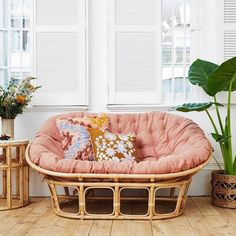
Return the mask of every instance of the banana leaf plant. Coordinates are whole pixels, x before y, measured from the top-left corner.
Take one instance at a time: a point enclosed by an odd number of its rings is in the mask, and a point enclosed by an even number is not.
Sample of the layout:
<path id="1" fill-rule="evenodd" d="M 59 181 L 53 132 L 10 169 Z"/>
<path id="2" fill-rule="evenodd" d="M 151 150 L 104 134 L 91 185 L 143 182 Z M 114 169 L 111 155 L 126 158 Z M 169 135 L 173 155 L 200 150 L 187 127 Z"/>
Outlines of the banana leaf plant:
<path id="1" fill-rule="evenodd" d="M 194 85 L 198 85 L 212 98 L 212 102 L 196 103 L 186 103 L 182 105 L 175 107 L 174 110 L 185 112 L 190 112 L 194 111 L 199 112 L 205 111 L 213 127 L 214 132 L 211 134 L 214 140 L 219 143 L 222 155 L 224 162 L 224 173 L 228 175 L 236 175 L 236 157 L 233 153 L 232 148 L 232 142 L 231 119 L 231 100 L 232 92 L 236 90 L 236 57 L 234 57 L 226 61 L 219 65 L 206 61 L 198 59 L 199 60 L 194 61 L 190 67 L 188 74 L 188 80 Z M 223 120 L 219 107 L 222 107 L 223 105 L 217 102 L 217 94 L 226 90 L 228 95 L 227 102 L 227 113 Z M 210 106 L 215 108 L 216 115 L 215 119 L 210 113 L 209 110 Z"/>

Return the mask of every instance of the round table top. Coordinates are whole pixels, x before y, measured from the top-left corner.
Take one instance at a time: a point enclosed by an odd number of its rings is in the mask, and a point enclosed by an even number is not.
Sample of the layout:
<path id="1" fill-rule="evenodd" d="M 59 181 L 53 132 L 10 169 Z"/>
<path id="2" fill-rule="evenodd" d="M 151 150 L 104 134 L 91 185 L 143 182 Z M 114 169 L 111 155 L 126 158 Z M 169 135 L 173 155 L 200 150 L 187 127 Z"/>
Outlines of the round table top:
<path id="1" fill-rule="evenodd" d="M 26 144 L 30 141 L 27 139 L 11 139 L 7 140 L 0 140 L 0 145 L 13 145 L 22 144 Z"/>

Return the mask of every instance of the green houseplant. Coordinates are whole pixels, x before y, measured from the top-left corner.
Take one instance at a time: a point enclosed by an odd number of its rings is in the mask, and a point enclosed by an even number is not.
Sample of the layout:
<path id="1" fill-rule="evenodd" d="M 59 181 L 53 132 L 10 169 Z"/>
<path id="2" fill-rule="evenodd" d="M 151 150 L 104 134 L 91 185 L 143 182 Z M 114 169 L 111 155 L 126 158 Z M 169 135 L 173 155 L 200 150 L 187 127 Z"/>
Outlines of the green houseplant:
<path id="1" fill-rule="evenodd" d="M 214 140 L 219 143 L 224 163 L 224 171 L 212 171 L 212 201 L 215 205 L 227 207 L 236 208 L 236 197 L 234 193 L 236 188 L 236 157 L 233 153 L 232 148 L 232 139 L 231 112 L 232 106 L 231 102 L 232 92 L 236 90 L 236 57 L 235 57 L 224 62 L 220 65 L 217 65 L 211 62 L 198 59 L 190 66 L 188 77 L 189 81 L 194 85 L 200 86 L 213 100 L 209 102 L 199 103 L 187 103 L 173 108 L 178 111 L 187 112 L 195 111 L 200 112 L 204 111 L 208 116 L 214 131 L 212 134 Z M 217 102 L 217 94 L 224 91 L 227 91 L 227 112 L 224 118 L 220 110 L 223 105 Z M 214 118 L 209 111 L 209 107 L 214 107 L 216 114 Z"/>

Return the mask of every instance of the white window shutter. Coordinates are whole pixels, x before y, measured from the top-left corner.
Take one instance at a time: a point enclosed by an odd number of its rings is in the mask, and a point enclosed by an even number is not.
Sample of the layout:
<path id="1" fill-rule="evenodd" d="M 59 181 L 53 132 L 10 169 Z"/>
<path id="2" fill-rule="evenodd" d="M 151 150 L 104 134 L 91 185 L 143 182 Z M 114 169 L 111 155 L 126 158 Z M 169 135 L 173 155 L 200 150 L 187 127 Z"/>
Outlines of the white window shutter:
<path id="1" fill-rule="evenodd" d="M 37 77 L 37 84 L 42 86 L 35 97 L 33 104 L 37 106 L 64 106 L 87 105 L 87 95 L 86 60 L 86 0 L 35 0 L 35 14 L 34 61 L 34 70 Z"/>
<path id="2" fill-rule="evenodd" d="M 220 38 L 218 45 L 218 48 L 216 48 L 217 52 L 219 51 L 219 59 L 220 63 L 219 64 L 223 62 L 224 61 L 236 56 L 236 1 L 234 0 L 220 0 L 219 2 L 217 1 L 219 12 L 218 16 L 216 16 L 216 20 L 218 20 L 217 26 L 218 32 L 218 38 Z M 227 92 L 222 92 L 218 94 L 217 95 L 217 101 L 221 103 L 227 103 L 227 99 L 228 95 Z M 235 91 L 232 95 L 231 102 L 232 104 L 236 104 L 236 93 Z"/>
<path id="3" fill-rule="evenodd" d="M 108 0 L 108 12 L 109 56 L 108 60 L 109 66 L 108 87 L 109 91 L 108 102 L 109 105 L 116 104 L 156 104 L 161 103 L 161 18 L 161 1 L 151 0 Z"/>
<path id="4" fill-rule="evenodd" d="M 229 59 L 236 56 L 236 1 L 234 0 L 224 0 L 224 60 Z"/>

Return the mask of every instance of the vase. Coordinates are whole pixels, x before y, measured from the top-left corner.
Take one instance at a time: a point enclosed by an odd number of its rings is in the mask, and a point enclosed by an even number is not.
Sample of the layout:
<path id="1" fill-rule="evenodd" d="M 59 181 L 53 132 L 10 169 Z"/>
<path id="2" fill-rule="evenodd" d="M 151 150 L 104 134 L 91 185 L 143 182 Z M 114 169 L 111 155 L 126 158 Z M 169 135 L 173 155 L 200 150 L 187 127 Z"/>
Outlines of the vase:
<path id="1" fill-rule="evenodd" d="M 14 119 L 3 119 L 2 117 L 2 135 L 6 135 L 11 137 L 10 138 L 14 139 Z"/>
<path id="2" fill-rule="evenodd" d="M 211 182 L 212 188 L 212 204 L 216 206 L 227 208 L 236 208 L 236 176 L 234 175 L 227 175 L 223 173 L 225 172 L 218 170 L 214 171 L 212 171 L 212 178 Z"/>

